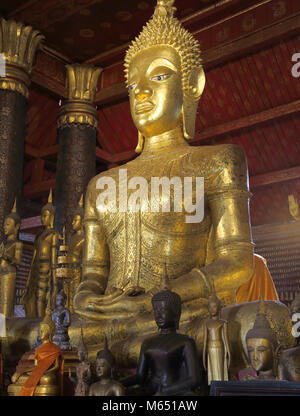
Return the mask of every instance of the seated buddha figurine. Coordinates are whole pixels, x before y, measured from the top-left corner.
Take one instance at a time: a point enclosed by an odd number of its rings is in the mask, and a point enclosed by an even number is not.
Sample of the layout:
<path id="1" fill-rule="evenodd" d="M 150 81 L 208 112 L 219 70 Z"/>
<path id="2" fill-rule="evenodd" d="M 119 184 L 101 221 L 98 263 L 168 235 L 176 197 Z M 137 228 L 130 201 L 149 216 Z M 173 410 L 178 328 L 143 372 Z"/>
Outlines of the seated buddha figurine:
<path id="1" fill-rule="evenodd" d="M 146 338 L 141 347 L 138 366 L 136 374 L 128 377 L 121 381 L 125 387 L 136 385 L 141 385 L 140 393 L 144 395 L 164 396 L 189 395 L 193 395 L 193 391 L 200 383 L 200 378 L 199 359 L 196 346 L 194 340 L 186 335 L 177 333 L 181 312 L 181 299 L 179 295 L 167 289 L 165 289 L 155 294 L 152 299 L 155 321 L 160 332 L 152 337 Z"/>
<path id="2" fill-rule="evenodd" d="M 293 348 L 286 349 L 282 353 L 279 360 L 278 371 L 278 378 L 281 380 L 285 380 L 289 381 L 300 382 L 300 294 L 298 294 L 292 303 L 290 307 L 291 318 L 293 325 L 293 334 L 297 341 L 297 345 Z"/>
<path id="3" fill-rule="evenodd" d="M 0 250 L 0 313 L 4 315 L 5 317 L 10 318 L 14 316 L 16 272 L 17 267 L 21 265 L 21 260 L 23 243 L 18 240 L 18 236 L 21 220 L 16 210 L 16 202 L 15 200 L 11 213 L 6 216 L 4 223 L 4 231 L 6 238 L 6 243 L 1 245 Z"/>
<path id="4" fill-rule="evenodd" d="M 22 303 L 25 311 L 26 317 L 31 318 L 42 318 L 45 316 L 48 294 L 51 298 L 51 308 L 55 307 L 56 290 L 57 290 L 55 270 L 56 264 L 56 253 L 59 234 L 53 229 L 53 225 L 55 212 L 55 208 L 52 203 L 52 190 L 50 190 L 47 204 L 42 208 L 41 221 L 44 228 L 42 232 L 37 236 L 34 243 L 34 249 L 30 271 L 27 280 L 26 285 L 22 299 Z"/>
<path id="5" fill-rule="evenodd" d="M 215 146 L 189 146 L 187 140 L 194 136 L 198 102 L 204 89 L 205 81 L 198 43 L 174 16 L 173 1 L 160 0 L 157 5 L 153 16 L 127 51 L 125 62 L 131 114 L 138 131 L 138 157 L 124 165 L 102 173 L 90 181 L 85 198 L 85 237 L 83 269 L 83 279 L 74 298 L 74 312 L 89 320 L 98 321 L 97 336 L 102 336 L 109 331 L 108 338 L 122 343 L 139 335 L 144 336 L 153 330 L 151 301 L 153 293 L 158 293 L 165 262 L 170 280 L 170 289 L 179 294 L 182 301 L 182 323 L 187 326 L 194 318 L 207 315 L 207 299 L 212 293 L 211 280 L 219 297 L 225 305 L 234 304 L 237 287 L 250 280 L 253 270 L 253 245 L 251 239 L 248 208 L 249 198 L 247 167 L 243 150 L 237 146 L 228 144 Z M 125 189 L 130 180 L 135 181 L 137 177 L 145 179 L 149 185 L 153 177 L 173 180 L 175 176 L 183 183 L 185 178 L 204 178 L 204 215 L 202 221 L 186 217 L 187 212 L 175 208 L 172 202 L 170 212 L 151 212 L 150 205 L 136 212 L 126 210 L 124 195 L 116 195 L 116 209 L 110 210 L 105 201 L 101 202 L 101 184 L 105 181 L 116 184 L 106 189 L 108 198 L 111 189 Z M 127 189 L 129 200 L 137 186 Z M 161 206 L 165 196 L 159 193 L 158 201 Z M 138 354 L 140 344 L 136 343 L 134 357 Z"/>
<path id="6" fill-rule="evenodd" d="M 35 352 L 35 365 L 31 368 L 25 368 L 22 370 L 18 370 L 13 374 L 12 379 L 13 384 L 8 387 L 8 395 L 27 396 L 55 396 L 60 394 L 60 382 L 58 377 L 61 369 L 60 366 L 60 361 L 61 351 L 55 344 L 51 342 L 56 327 L 51 319 L 50 313 L 47 313 L 40 325 L 40 337 L 42 341 L 42 345 L 37 348 Z"/>
<path id="7" fill-rule="evenodd" d="M 108 348 L 106 337 L 105 339 L 104 349 L 98 352 L 96 359 L 96 372 L 99 380 L 91 385 L 89 391 L 89 396 L 125 396 L 125 389 L 120 383 L 113 379 L 113 372 L 115 365 L 115 361 L 114 357 Z"/>
<path id="8" fill-rule="evenodd" d="M 277 344 L 276 336 L 270 325 L 265 313 L 265 307 L 262 295 L 259 304 L 259 309 L 253 328 L 247 332 L 246 337 L 248 356 L 251 366 L 257 372 L 257 377 L 253 377 L 258 380 L 276 380 L 278 352 L 279 348 Z"/>

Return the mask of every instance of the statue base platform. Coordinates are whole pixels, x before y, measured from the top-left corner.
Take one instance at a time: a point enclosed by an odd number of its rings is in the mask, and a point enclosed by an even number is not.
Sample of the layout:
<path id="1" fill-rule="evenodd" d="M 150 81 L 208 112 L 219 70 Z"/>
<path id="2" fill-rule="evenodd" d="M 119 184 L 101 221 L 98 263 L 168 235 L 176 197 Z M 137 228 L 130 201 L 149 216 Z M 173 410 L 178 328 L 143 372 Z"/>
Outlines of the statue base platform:
<path id="1" fill-rule="evenodd" d="M 212 381 L 210 391 L 210 396 L 300 396 L 300 383 L 291 382 L 285 381 L 270 381 L 252 380 L 250 381 L 238 381 L 240 382 L 232 381 Z"/>

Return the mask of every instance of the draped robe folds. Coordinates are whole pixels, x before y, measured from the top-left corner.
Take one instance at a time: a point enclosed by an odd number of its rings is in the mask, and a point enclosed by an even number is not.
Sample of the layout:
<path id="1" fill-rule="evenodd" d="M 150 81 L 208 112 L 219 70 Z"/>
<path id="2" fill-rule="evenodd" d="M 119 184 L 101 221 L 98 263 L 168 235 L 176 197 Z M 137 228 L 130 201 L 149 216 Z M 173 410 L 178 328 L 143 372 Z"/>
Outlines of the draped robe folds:
<path id="1" fill-rule="evenodd" d="M 254 257 L 254 272 L 250 280 L 242 285 L 237 289 L 236 298 L 236 303 L 244 303 L 257 300 L 259 299 L 261 293 L 262 293 L 264 300 L 271 300 L 280 301 L 270 273 L 267 266 L 266 261 L 262 256 L 255 254 Z"/>
<path id="2" fill-rule="evenodd" d="M 36 366 L 29 376 L 28 378 L 22 387 L 20 394 L 20 396 L 33 396 L 36 387 L 44 374 L 52 365 L 55 361 L 61 354 L 60 350 L 54 343 L 48 342 L 38 347 L 35 354 L 35 358 L 37 362 Z M 60 369 L 62 370 L 62 365 Z"/>

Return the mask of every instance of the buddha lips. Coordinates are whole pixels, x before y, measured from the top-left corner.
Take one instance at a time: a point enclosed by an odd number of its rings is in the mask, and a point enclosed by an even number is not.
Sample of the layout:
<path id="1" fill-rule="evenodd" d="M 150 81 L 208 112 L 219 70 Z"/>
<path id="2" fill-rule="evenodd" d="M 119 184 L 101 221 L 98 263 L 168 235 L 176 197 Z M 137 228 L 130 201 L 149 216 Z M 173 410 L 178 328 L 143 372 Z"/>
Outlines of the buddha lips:
<path id="1" fill-rule="evenodd" d="M 127 173 L 127 169 L 119 169 L 118 176 L 118 181 L 111 177 L 105 176 L 100 177 L 96 183 L 96 189 L 101 191 L 97 195 L 96 205 L 99 212 L 150 212 L 174 212 L 178 213 L 185 212 L 189 214 L 185 216 L 185 223 L 200 223 L 204 217 L 204 177 L 184 177 L 183 179 L 177 176 L 170 178 L 165 176 L 161 177 L 151 177 L 150 180 L 140 176 L 131 177 L 128 181 Z"/>

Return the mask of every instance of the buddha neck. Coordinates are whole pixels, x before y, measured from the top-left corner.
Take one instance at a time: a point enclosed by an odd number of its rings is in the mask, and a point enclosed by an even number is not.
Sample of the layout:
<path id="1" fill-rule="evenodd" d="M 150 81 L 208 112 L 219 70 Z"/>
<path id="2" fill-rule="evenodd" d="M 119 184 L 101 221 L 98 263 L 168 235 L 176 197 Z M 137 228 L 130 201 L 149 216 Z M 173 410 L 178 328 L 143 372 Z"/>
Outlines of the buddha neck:
<path id="1" fill-rule="evenodd" d="M 177 128 L 163 133 L 159 135 L 145 138 L 144 147 L 140 158 L 147 158 L 153 156 L 159 155 L 179 148 L 184 148 L 189 147 L 185 140 L 182 134 L 181 128 Z"/>
<path id="2" fill-rule="evenodd" d="M 17 234 L 13 233 L 15 234 L 9 234 L 6 239 L 8 243 L 8 241 L 13 241 L 17 239 Z"/>
<path id="3" fill-rule="evenodd" d="M 164 335 L 173 334 L 171 333 L 176 333 L 176 328 L 172 327 L 170 328 L 165 328 L 161 329 L 160 334 Z"/>

